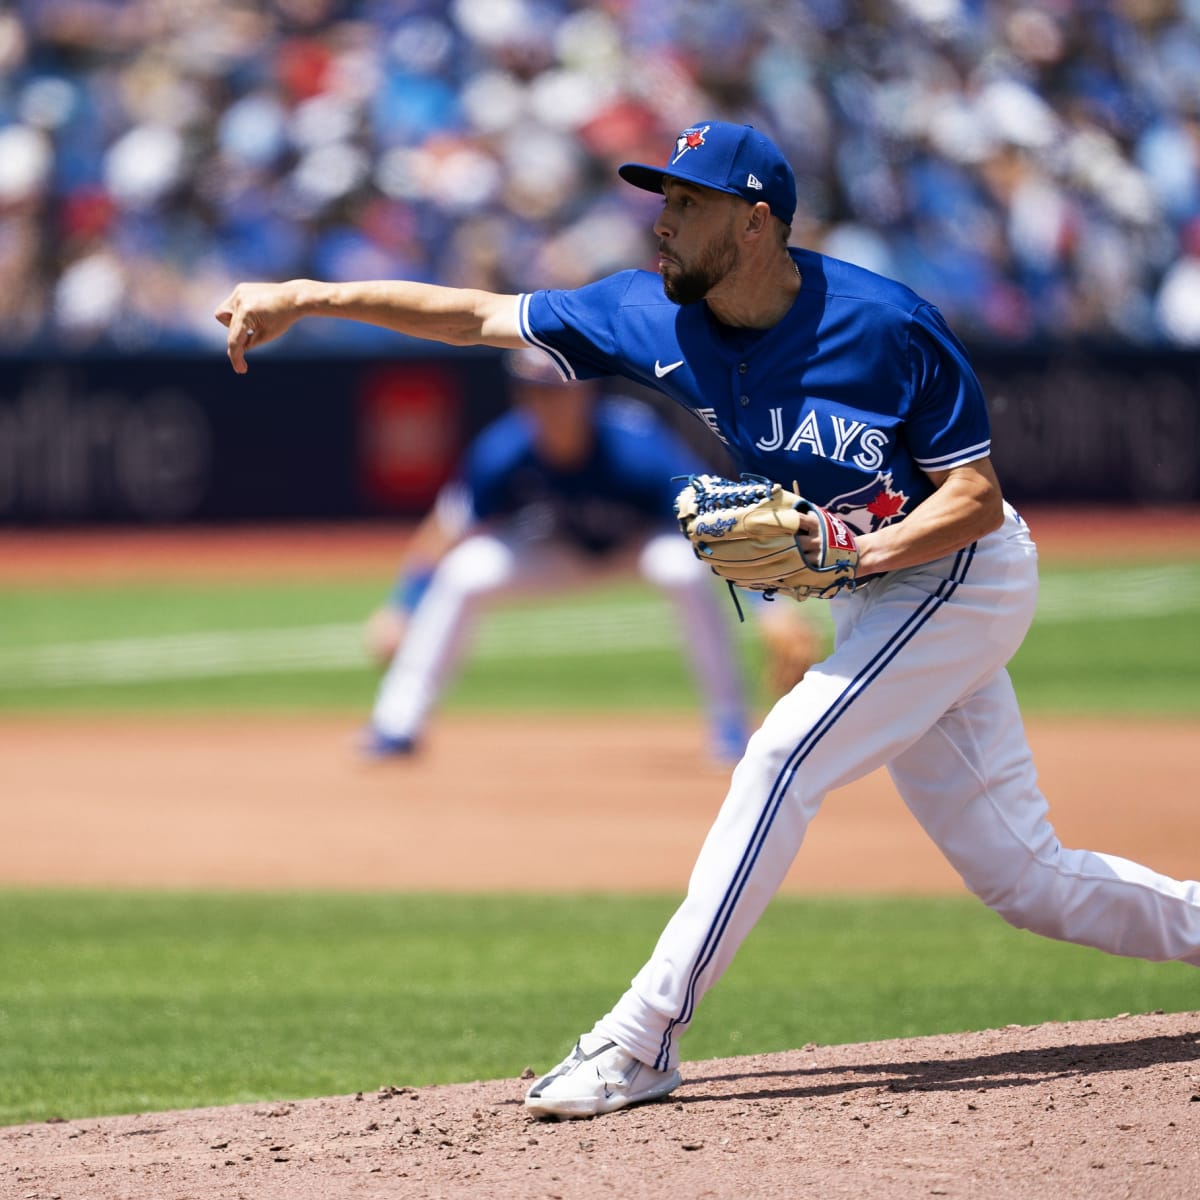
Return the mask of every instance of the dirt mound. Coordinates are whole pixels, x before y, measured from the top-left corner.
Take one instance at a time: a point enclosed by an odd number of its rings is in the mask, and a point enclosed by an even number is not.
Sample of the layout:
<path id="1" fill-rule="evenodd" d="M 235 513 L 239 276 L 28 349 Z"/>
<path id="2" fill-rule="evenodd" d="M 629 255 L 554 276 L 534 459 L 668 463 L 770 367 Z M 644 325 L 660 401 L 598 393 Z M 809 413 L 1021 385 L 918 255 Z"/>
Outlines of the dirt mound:
<path id="1" fill-rule="evenodd" d="M 410 1089 L 399 1079 L 359 1095 L 0 1128 L 0 1196 L 121 1200 L 330 1200 L 334 1198 L 585 1197 L 817 1197 L 985 1196 L 991 1199 L 1134 1197 L 1162 1200 L 1200 1195 L 1200 1013 L 1157 1014 L 841 1046 L 810 1046 L 788 1053 L 684 1063 L 685 1084 L 666 1101 L 593 1120 L 560 1122 L 530 1118 L 521 1104 L 525 1083 L 518 1079 Z"/>

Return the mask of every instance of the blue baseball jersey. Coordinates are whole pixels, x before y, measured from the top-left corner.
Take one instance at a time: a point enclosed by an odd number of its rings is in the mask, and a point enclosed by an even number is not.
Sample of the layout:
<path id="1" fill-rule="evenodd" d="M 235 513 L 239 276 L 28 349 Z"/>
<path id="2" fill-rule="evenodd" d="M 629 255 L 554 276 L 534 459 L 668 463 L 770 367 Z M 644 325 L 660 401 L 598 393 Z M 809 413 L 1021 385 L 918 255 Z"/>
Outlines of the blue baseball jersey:
<path id="1" fill-rule="evenodd" d="M 458 478 L 448 484 L 438 504 L 465 503 L 473 521 L 513 521 L 529 539 L 562 538 L 584 552 L 604 554 L 649 529 L 675 524 L 674 498 L 682 485 L 671 478 L 704 470 L 698 455 L 644 403 L 621 397 L 601 397 L 592 413 L 594 439 L 587 460 L 567 470 L 547 462 L 538 451 L 533 422 L 517 407 L 487 426 L 467 449 Z"/>
<path id="2" fill-rule="evenodd" d="M 934 489 L 925 471 L 945 470 L 985 457 L 990 451 L 989 421 L 982 390 L 964 349 L 936 308 L 900 283 L 813 251 L 792 249 L 801 277 L 801 289 L 785 318 L 766 331 L 722 326 L 703 302 L 680 306 L 667 299 L 657 273 L 624 271 L 575 290 L 543 290 L 520 297 L 521 336 L 550 353 L 567 379 L 617 374 L 657 389 L 689 409 L 723 442 L 739 470 L 797 487 L 805 497 L 838 513 L 861 534 L 902 519 Z"/>

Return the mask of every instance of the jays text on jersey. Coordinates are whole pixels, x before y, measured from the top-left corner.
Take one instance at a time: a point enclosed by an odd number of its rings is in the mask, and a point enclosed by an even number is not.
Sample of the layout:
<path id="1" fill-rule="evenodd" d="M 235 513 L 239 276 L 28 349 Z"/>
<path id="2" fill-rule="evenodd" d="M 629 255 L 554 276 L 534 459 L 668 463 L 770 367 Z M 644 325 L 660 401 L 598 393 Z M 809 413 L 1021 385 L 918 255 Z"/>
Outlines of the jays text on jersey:
<path id="1" fill-rule="evenodd" d="M 936 309 L 905 286 L 861 268 L 811 251 L 792 249 L 803 286 L 785 318 L 768 330 L 733 329 L 715 320 L 704 302 L 680 306 L 665 297 L 659 275 L 643 271 L 624 271 L 572 291 L 543 290 L 520 297 L 521 335 L 550 353 L 567 379 L 619 374 L 660 390 L 691 410 L 724 442 L 740 470 L 798 487 L 803 496 L 841 515 L 858 533 L 873 531 L 905 516 L 934 490 L 925 472 L 949 469 L 988 456 L 991 441 L 985 401 L 964 349 Z"/>

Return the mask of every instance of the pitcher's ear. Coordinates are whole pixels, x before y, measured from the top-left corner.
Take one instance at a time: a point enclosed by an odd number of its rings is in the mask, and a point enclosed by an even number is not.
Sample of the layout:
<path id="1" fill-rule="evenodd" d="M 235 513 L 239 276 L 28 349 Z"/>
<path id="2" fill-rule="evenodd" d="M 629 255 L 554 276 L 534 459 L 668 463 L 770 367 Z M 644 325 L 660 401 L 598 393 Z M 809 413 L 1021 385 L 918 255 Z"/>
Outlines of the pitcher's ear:
<path id="1" fill-rule="evenodd" d="M 762 200 L 749 206 L 746 218 L 745 228 L 747 233 L 760 235 L 770 226 L 772 216 L 769 206 Z"/>

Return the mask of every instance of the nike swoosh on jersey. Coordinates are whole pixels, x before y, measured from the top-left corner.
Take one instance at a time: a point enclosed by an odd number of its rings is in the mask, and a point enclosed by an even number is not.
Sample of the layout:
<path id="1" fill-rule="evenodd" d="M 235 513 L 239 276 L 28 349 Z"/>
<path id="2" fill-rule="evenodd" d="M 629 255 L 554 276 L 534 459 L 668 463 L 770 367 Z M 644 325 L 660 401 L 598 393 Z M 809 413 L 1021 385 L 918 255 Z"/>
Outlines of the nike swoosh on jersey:
<path id="1" fill-rule="evenodd" d="M 684 360 L 680 360 L 666 365 L 660 365 L 659 361 L 656 359 L 654 366 L 655 376 L 661 379 L 682 365 Z"/>

